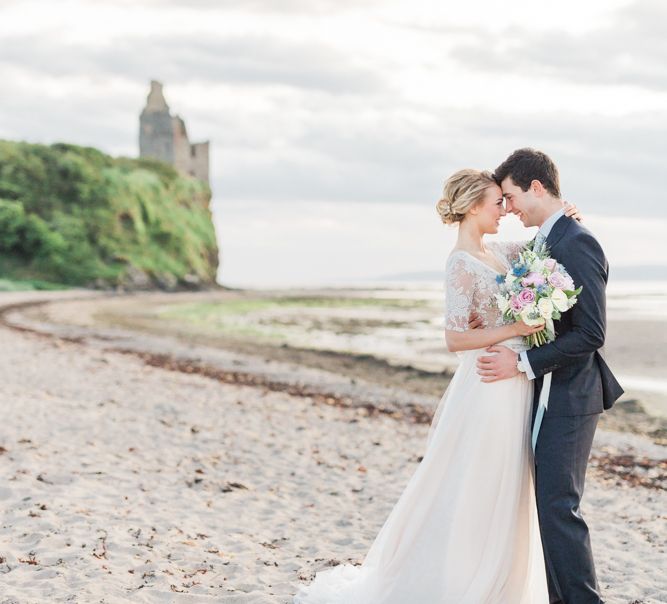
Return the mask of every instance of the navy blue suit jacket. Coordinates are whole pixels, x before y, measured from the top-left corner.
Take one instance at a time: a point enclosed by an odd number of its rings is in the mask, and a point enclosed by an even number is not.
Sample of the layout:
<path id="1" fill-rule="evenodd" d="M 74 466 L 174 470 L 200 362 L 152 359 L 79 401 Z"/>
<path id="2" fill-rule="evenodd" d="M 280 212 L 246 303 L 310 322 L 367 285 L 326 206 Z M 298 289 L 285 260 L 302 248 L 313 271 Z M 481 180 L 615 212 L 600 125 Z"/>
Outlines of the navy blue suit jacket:
<path id="1" fill-rule="evenodd" d="M 563 216 L 554 225 L 545 241 L 551 256 L 564 266 L 574 281 L 576 287 L 583 286 L 577 302 L 572 309 L 562 314 L 561 320 L 555 321 L 556 341 L 528 350 L 527 357 L 536 379 L 552 371 L 552 381 L 547 414 L 551 416 L 570 416 L 594 414 L 610 408 L 621 395 L 623 390 L 604 360 L 602 353 L 606 332 L 606 286 L 608 278 L 608 264 L 600 245 L 593 235 L 576 220 Z M 537 379 L 535 391 L 536 399 L 539 394 L 542 379 Z"/>

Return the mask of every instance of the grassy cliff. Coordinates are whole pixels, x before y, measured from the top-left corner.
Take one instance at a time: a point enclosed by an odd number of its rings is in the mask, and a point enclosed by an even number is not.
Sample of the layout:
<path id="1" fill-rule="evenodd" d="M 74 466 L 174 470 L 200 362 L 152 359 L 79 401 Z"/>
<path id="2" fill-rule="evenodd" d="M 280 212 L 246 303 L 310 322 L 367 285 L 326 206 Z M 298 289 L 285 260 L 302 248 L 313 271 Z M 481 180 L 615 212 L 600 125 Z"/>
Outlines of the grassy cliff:
<path id="1" fill-rule="evenodd" d="M 60 143 L 48 146 L 0 140 L 0 279 L 43 281 L 74 285 L 140 288 L 160 287 L 167 289 L 214 284 L 218 262 L 218 250 L 209 207 L 211 192 L 207 184 L 181 175 L 165 163 L 142 159 L 113 158 L 95 149 Z"/>

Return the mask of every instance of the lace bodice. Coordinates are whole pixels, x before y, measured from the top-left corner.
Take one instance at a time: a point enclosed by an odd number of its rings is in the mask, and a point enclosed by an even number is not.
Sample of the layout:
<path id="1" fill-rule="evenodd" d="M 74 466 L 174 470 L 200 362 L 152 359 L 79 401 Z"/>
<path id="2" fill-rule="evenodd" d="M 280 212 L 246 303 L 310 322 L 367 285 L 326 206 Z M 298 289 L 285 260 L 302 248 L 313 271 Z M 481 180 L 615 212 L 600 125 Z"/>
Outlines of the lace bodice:
<path id="1" fill-rule="evenodd" d="M 466 331 L 471 311 L 476 311 L 483 321 L 485 328 L 501 326 L 505 321 L 497 306 L 494 295 L 500 291 L 496 278 L 499 272 L 467 252 L 455 249 L 449 256 L 446 267 L 446 298 L 445 325 L 446 329 L 457 331 Z M 516 258 L 527 242 L 485 242 L 485 246 L 494 254 L 505 269 L 509 270 L 512 261 Z"/>

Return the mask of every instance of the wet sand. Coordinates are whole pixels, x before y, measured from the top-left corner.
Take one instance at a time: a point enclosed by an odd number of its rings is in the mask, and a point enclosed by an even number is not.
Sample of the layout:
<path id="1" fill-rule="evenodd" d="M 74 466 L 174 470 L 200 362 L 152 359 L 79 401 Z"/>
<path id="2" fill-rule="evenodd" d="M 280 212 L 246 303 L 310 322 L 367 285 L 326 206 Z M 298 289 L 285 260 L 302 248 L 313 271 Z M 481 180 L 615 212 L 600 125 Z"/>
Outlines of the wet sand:
<path id="1" fill-rule="evenodd" d="M 281 296 L 363 296 L 364 292 L 354 290 L 284 291 L 253 292 L 231 291 L 190 294 L 147 294 L 41 305 L 22 310 L 15 322 L 63 337 L 82 339 L 93 345 L 120 350 L 125 348 L 168 355 L 191 366 L 212 364 L 213 369 L 232 371 L 240 369 L 234 355 L 254 360 L 245 365 L 255 381 L 267 374 L 291 384 L 309 383 L 317 392 L 337 397 L 353 395 L 354 399 L 367 399 L 384 408 L 395 409 L 405 404 L 422 407 L 427 421 L 433 406 L 441 396 L 457 363 L 456 355 L 447 353 L 440 342 L 437 363 L 425 362 L 416 354 L 410 363 L 380 352 L 376 355 L 317 348 L 319 344 L 315 336 L 313 347 L 294 345 L 280 339 L 275 340 L 212 329 L 164 315 L 160 309 L 212 302 L 225 304 L 231 301 L 274 299 Z M 667 349 L 667 331 L 664 324 L 654 320 L 622 320 L 611 315 L 609 322 L 605 355 L 613 370 L 621 376 L 640 376 L 656 381 L 664 380 L 660 351 Z M 667 392 L 638 389 L 626 377 L 625 394 L 617 403 L 613 412 L 603 415 L 601 427 L 647 435 L 657 443 L 667 444 Z M 352 329 L 364 334 L 369 319 L 355 319 Z M 319 386 L 321 378 L 319 370 L 339 377 Z M 435 345 L 439 342 L 439 328 L 433 327 Z M 289 367 L 286 371 L 270 368 L 271 363 L 277 367 Z M 305 370 L 313 370 L 306 379 Z"/>

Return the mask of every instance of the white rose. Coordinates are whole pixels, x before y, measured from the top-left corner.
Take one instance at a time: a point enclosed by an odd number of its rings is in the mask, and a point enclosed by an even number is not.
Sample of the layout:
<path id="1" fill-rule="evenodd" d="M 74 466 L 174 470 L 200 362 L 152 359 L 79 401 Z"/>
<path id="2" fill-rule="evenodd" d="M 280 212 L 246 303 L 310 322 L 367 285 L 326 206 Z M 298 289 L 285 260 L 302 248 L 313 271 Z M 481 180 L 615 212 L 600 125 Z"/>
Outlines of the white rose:
<path id="1" fill-rule="evenodd" d="M 551 300 L 553 304 L 559 311 L 564 312 L 568 310 L 569 306 L 568 299 L 566 295 L 561 289 L 555 289 L 551 295 Z"/>
<path id="2" fill-rule="evenodd" d="M 552 316 L 554 308 L 553 302 L 548 298 L 541 298 L 538 303 L 538 309 L 541 316 L 545 319 L 550 319 Z"/>
<path id="3" fill-rule="evenodd" d="M 509 273 L 505 278 L 505 283 L 509 286 L 518 278 L 511 273 Z"/>
<path id="4" fill-rule="evenodd" d="M 544 324 L 545 320 L 540 315 L 536 318 L 531 318 L 531 316 L 534 316 L 536 310 L 535 305 L 532 304 L 521 310 L 520 316 L 524 323 L 530 326 L 535 326 Z"/>

